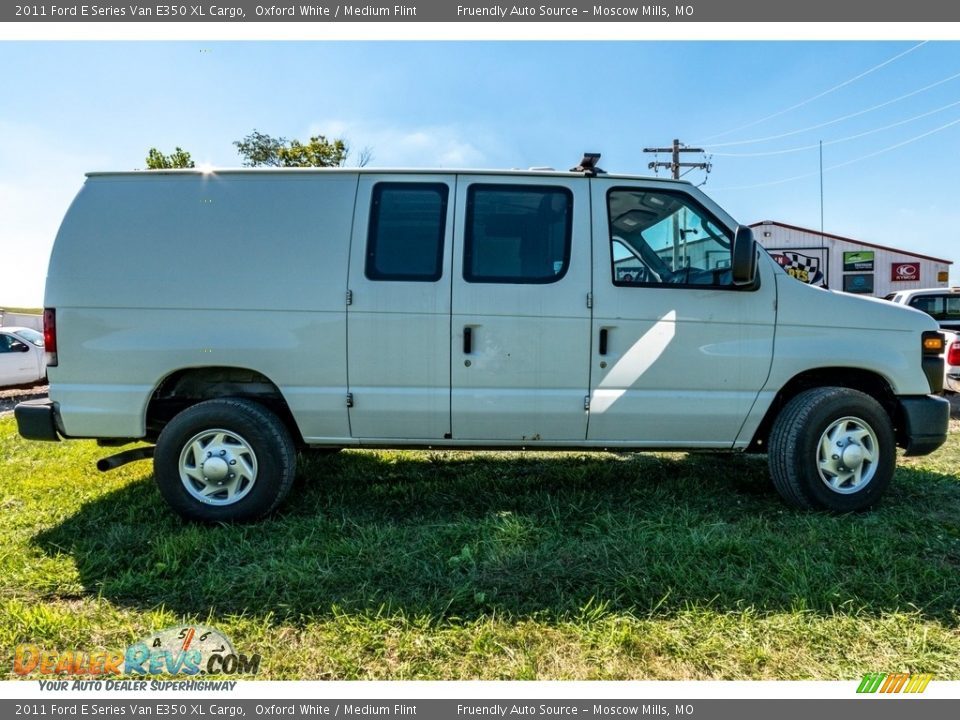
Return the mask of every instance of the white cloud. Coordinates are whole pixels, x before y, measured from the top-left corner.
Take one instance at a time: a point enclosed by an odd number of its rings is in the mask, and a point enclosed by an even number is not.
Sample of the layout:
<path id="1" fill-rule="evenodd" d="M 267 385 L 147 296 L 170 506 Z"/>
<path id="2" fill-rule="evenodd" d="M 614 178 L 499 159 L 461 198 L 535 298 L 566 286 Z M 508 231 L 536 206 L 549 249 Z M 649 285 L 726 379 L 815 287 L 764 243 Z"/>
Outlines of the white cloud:
<path id="1" fill-rule="evenodd" d="M 331 119 L 312 124 L 309 129 L 309 135 L 322 134 L 329 138 L 345 138 L 351 146 L 351 158 L 355 161 L 360 151 L 369 147 L 373 156 L 369 166 L 382 167 L 478 168 L 495 166 L 502 152 L 495 139 L 488 134 L 458 125 L 437 125 L 408 128 L 390 127 L 368 122 L 351 122 L 338 119 Z"/>

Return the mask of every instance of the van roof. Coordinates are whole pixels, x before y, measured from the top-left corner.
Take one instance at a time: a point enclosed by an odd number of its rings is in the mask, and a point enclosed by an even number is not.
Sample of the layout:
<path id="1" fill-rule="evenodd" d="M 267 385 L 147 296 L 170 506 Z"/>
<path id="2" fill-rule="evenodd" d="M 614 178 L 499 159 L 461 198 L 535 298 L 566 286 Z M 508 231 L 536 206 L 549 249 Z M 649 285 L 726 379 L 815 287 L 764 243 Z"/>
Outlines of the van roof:
<path id="1" fill-rule="evenodd" d="M 137 170 L 127 171 L 92 171 L 86 173 L 86 177 L 137 177 L 163 175 L 218 175 L 249 174 L 253 175 L 333 174 L 353 174 L 468 175 L 524 176 L 547 177 L 583 177 L 587 174 L 583 172 L 542 169 L 489 169 L 437 168 L 343 167 L 317 168 L 271 168 L 232 167 L 234 168 Z M 597 176 L 605 178 L 639 180 L 688 186 L 693 186 L 689 181 L 638 175 L 626 173 L 604 173 Z"/>

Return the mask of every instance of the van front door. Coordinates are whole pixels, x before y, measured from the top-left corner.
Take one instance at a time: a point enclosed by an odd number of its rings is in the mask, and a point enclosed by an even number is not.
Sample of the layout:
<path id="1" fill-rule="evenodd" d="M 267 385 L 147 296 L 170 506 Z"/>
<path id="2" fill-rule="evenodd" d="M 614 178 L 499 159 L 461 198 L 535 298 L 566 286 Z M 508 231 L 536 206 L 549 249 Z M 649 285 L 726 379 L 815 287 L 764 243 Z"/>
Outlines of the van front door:
<path id="1" fill-rule="evenodd" d="M 584 441 L 586 434 L 585 398 L 588 390 L 590 315 L 590 234 L 588 189 L 586 179 L 520 177 L 504 180 L 460 176 L 457 189 L 450 359 L 452 380 L 451 405 L 453 440 L 546 443 L 553 441 Z"/>
<path id="2" fill-rule="evenodd" d="M 591 180 L 594 215 L 594 308 L 589 439 L 597 442 L 618 441 L 656 447 L 730 448 L 767 377 L 772 359 L 775 313 L 775 285 L 771 276 L 762 276 L 754 287 L 734 287 L 731 276 L 733 233 L 720 219 L 722 212 L 707 199 L 680 185 L 629 183 L 612 179 Z M 766 263 L 758 263 L 761 272 L 770 274 Z"/>
<path id="3" fill-rule="evenodd" d="M 356 438 L 428 441 L 450 437 L 450 269 L 453 185 L 450 176 L 360 174 L 351 246 L 347 307 L 348 398 L 351 435 Z"/>

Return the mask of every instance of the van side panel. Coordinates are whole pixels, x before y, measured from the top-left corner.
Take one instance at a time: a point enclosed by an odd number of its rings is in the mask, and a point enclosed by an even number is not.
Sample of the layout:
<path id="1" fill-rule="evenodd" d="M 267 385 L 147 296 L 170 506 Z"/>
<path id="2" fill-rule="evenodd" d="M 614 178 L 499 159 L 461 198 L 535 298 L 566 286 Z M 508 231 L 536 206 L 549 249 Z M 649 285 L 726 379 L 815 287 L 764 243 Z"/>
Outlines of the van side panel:
<path id="1" fill-rule="evenodd" d="M 921 365 L 921 333 L 925 330 L 937 330 L 936 322 L 886 301 L 814 288 L 778 272 L 777 279 L 780 300 L 774 358 L 766 389 L 781 389 L 791 378 L 804 371 L 827 366 L 860 369 L 875 373 L 885 379 L 895 395 L 925 395 L 931 391 Z"/>
<path id="2" fill-rule="evenodd" d="M 216 175 L 145 173 L 141 176 L 91 176 L 64 219 L 52 253 L 45 305 L 56 308 L 60 346 L 59 366 L 50 369 L 52 399 L 58 403 L 66 434 L 91 437 L 140 437 L 145 431 L 144 413 L 152 392 L 165 377 L 181 369 L 220 366 L 245 368 L 261 373 L 278 385 L 305 437 L 349 438 L 345 401 L 346 379 L 345 271 L 357 175 L 350 173 L 275 177 L 225 173 Z"/>

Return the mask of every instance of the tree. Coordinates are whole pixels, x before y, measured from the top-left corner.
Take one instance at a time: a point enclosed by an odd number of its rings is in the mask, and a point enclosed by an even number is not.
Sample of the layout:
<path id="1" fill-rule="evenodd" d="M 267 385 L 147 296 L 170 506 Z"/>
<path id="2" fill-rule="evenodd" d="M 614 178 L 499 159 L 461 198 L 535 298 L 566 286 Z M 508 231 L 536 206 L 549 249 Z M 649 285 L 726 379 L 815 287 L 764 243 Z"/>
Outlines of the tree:
<path id="1" fill-rule="evenodd" d="M 150 148 L 146 161 L 147 168 L 152 170 L 161 169 L 186 168 L 194 168 L 195 164 L 191 157 L 190 153 L 177 146 L 174 152 L 169 155 L 165 155 L 155 148 Z"/>
<path id="2" fill-rule="evenodd" d="M 344 165 L 349 154 L 349 147 L 343 139 L 328 140 L 324 135 L 311 136 L 307 143 L 280 137 L 273 137 L 255 130 L 242 139 L 233 143 L 244 160 L 243 165 L 249 167 L 267 166 L 272 167 L 338 167 Z M 360 153 L 361 165 L 365 165 L 371 158 L 370 150 L 366 148 Z"/>

